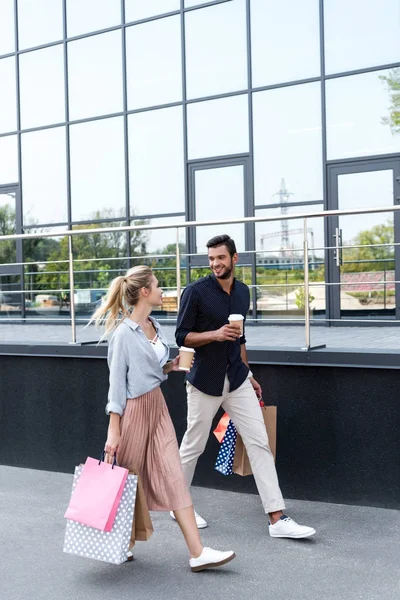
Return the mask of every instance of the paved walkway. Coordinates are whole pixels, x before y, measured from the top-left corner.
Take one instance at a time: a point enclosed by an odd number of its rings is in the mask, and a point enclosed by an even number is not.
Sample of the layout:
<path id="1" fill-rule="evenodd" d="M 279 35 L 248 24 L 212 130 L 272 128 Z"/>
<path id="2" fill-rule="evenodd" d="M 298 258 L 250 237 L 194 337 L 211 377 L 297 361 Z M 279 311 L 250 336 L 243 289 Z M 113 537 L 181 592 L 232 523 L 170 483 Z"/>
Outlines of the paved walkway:
<path id="1" fill-rule="evenodd" d="M 326 344 L 327 349 L 353 349 L 372 350 L 382 349 L 400 351 L 400 329 L 396 327 L 333 327 L 314 326 L 311 330 L 311 345 Z M 71 327 L 64 325 L 8 324 L 0 322 L 0 343 L 68 343 L 71 339 Z M 284 348 L 299 349 L 305 345 L 304 327 L 295 325 L 265 326 L 259 325 L 255 326 L 249 325 L 246 330 L 247 342 L 248 347 L 269 348 Z M 81 324 L 77 325 L 77 340 L 81 342 L 98 340 L 101 334 L 95 327 L 85 327 Z M 175 328 L 171 323 L 164 326 L 169 342 L 175 344 L 174 334 Z"/>
<path id="2" fill-rule="evenodd" d="M 219 570 L 193 574 L 188 568 L 186 551 L 177 525 L 164 513 L 153 513 L 155 532 L 149 542 L 137 544 L 134 561 L 118 567 L 62 553 L 64 527 L 63 513 L 68 502 L 72 477 L 68 475 L 0 466 L 0 540 L 1 548 L 0 571 L 0 597 L 5 600 L 98 600 L 111 598 L 117 600 L 205 600 L 219 598 L 226 600 L 398 600 L 400 596 L 399 565 L 400 513 L 392 510 L 295 501 L 288 501 L 288 512 L 301 521 L 315 526 L 318 534 L 315 538 L 299 541 L 272 539 L 267 535 L 267 523 L 258 496 L 194 488 L 193 495 L 197 508 L 209 521 L 210 527 L 202 532 L 204 543 L 211 546 L 235 549 L 237 560 Z"/>

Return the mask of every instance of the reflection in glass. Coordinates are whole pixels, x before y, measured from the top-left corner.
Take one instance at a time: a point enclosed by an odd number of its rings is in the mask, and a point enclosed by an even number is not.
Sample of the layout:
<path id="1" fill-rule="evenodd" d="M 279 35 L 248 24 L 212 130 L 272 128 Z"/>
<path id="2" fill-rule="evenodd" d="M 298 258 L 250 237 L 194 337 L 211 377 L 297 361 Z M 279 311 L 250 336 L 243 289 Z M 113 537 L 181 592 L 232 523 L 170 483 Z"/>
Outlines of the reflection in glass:
<path id="1" fill-rule="evenodd" d="M 272 204 L 278 202 L 283 186 L 290 195 L 290 201 L 306 201 L 323 199 L 322 170 L 322 154 L 320 92 L 319 82 L 254 93 L 253 97 L 255 205 Z"/>
<path id="2" fill-rule="evenodd" d="M 4 133 L 14 131 L 17 129 L 16 101 L 16 87 L 15 64 L 15 57 L 0 60 L 0 133 Z"/>
<path id="3" fill-rule="evenodd" d="M 65 127 L 60 127 L 23 134 L 21 138 L 22 160 L 22 183 L 23 217 L 24 225 L 29 225 L 35 223 L 54 223 L 67 221 L 67 199 Z"/>
<path id="4" fill-rule="evenodd" d="M 180 9 L 180 0 L 125 0 L 125 16 L 126 22 L 129 22 L 142 19 L 153 16 L 166 13 Z"/>
<path id="5" fill-rule="evenodd" d="M 20 84 L 21 106 L 21 124 L 24 129 L 36 127 L 65 121 L 64 62 L 63 45 L 56 46 L 20 55 Z"/>
<path id="6" fill-rule="evenodd" d="M 196 220 L 201 221 L 244 217 L 244 169 L 242 165 L 207 169 L 195 171 L 195 210 Z M 238 252 L 245 250 L 244 225 L 240 224 L 226 225 L 204 226 L 196 228 L 196 240 L 197 252 L 206 252 L 206 243 L 210 238 L 223 233 L 231 236 L 235 241 Z"/>
<path id="7" fill-rule="evenodd" d="M 170 108 L 133 114 L 128 116 L 129 130 L 130 193 L 131 215 L 160 214 L 170 212 L 185 212 L 184 191 L 183 121 L 182 108 L 177 107 Z"/>
<path id="8" fill-rule="evenodd" d="M 345 158 L 350 157 L 394 153 L 400 151 L 400 124 L 398 114 L 398 91 L 400 84 L 400 68 L 386 71 L 375 72 L 329 80 L 326 83 L 327 113 L 327 141 L 328 159 Z"/>
<path id="9" fill-rule="evenodd" d="M 14 0 L 2 0 L 0 3 L 0 56 L 15 51 L 14 6 Z"/>
<path id="10" fill-rule="evenodd" d="M 121 111 L 123 107 L 122 98 L 122 67 L 121 34 L 120 30 L 97 35 L 68 43 L 69 96 L 70 104 L 70 119 L 75 120 L 105 114 L 110 114 Z"/>
<path id="11" fill-rule="evenodd" d="M 12 191 L 0 191 L 0 237 L 3 235 L 12 235 L 16 233 L 16 194 Z M 16 242 L 11 240 L 0 241 L 0 265 L 10 263 L 16 262 Z M 0 284 L 0 297 L 1 295 L 1 286 Z M 0 304 L 2 304 L 1 297 L 0 299 Z"/>
<path id="12" fill-rule="evenodd" d="M 6 184 L 18 182 L 19 179 L 18 174 L 18 146 L 17 135 L 0 137 L 0 184 Z"/>
<path id="13" fill-rule="evenodd" d="M 6 274 L 3 271 L 0 275 L 0 318 L 4 317 L 13 319 L 21 315 L 22 294 L 18 293 L 21 288 L 20 275 Z M 1 243 L 0 245 L 0 254 L 1 252 Z"/>
<path id="14" fill-rule="evenodd" d="M 75 295 L 76 311 L 81 314 L 91 314 L 99 301 L 105 294 L 110 283 L 115 277 L 126 272 L 127 238 L 127 232 L 115 231 L 104 233 L 95 233 L 87 235 L 76 235 L 73 240 L 74 256 L 83 261 L 78 263 L 75 272 L 75 281 L 77 289 Z M 75 229 L 107 228 L 125 225 L 123 221 L 111 223 L 97 224 L 84 224 L 72 227 Z"/>
<path id="15" fill-rule="evenodd" d="M 67 238 L 57 237 L 40 237 L 33 239 L 23 240 L 23 258 L 28 264 L 24 266 L 24 287 L 26 291 L 25 298 L 26 310 L 30 317 L 47 317 L 52 318 L 60 316 L 69 316 L 69 283 L 68 264 L 67 260 L 61 263 L 55 262 L 67 258 L 68 254 L 68 245 Z M 55 234 L 68 228 L 62 227 L 25 229 L 23 233 L 44 232 L 50 232 Z"/>
<path id="16" fill-rule="evenodd" d="M 234 0 L 227 3 L 189 12 L 185 16 L 187 97 L 192 98 L 209 96 L 247 88 L 246 14 L 246 0 Z"/>
<path id="17" fill-rule="evenodd" d="M 133 109 L 170 103 L 182 100 L 181 44 L 180 28 L 180 15 L 128 27 L 126 31 L 128 109 Z"/>
<path id="18" fill-rule="evenodd" d="M 302 2 L 293 2 L 293 0 L 282 0 L 278 3 L 273 0 L 251 0 L 252 73 L 253 87 L 261 86 L 302 79 L 320 75 L 319 22 L 319 13 L 318 0 L 302 0 Z"/>
<path id="19" fill-rule="evenodd" d="M 121 8 L 119 2 L 107 0 L 68 0 L 66 4 L 67 12 L 67 32 L 68 38 L 89 32 L 98 31 L 103 29 L 121 24 Z"/>
<path id="20" fill-rule="evenodd" d="M 125 216 L 125 187 L 123 118 L 118 118 L 106 119 L 71 126 L 70 131 L 71 153 L 71 176 L 72 218 L 74 222 L 89 219 L 116 218 Z"/>
<path id="21" fill-rule="evenodd" d="M 188 149 L 189 159 L 221 156 L 249 152 L 248 107 L 248 95 L 240 95 L 221 99 L 195 103 L 187 105 L 188 127 Z"/>
<path id="22" fill-rule="evenodd" d="M 177 228 L 167 228 L 169 229 L 139 230 L 131 233 L 131 262 L 132 266 L 139 264 L 149 264 L 163 289 L 163 304 L 160 310 L 175 313 L 177 309 L 177 299 L 176 254 Z M 186 272 L 185 268 L 186 260 L 186 229 L 182 227 L 179 231 L 179 240 L 181 275 L 181 286 L 186 285 Z M 156 219 L 130 221 L 132 226 L 143 224 L 156 226 L 164 224 L 183 223 L 186 218 L 182 216 Z M 150 256 L 146 259 L 144 255 Z"/>
<path id="23" fill-rule="evenodd" d="M 339 227 L 342 231 L 342 244 L 353 248 L 343 248 L 341 255 L 343 263 L 340 269 L 340 302 L 342 311 L 367 311 L 395 309 L 395 296 L 394 247 L 378 245 L 394 243 L 394 221 L 391 213 L 340 216 Z M 393 171 L 389 169 L 380 171 L 338 175 L 338 209 L 385 207 L 393 205 Z M 377 246 L 370 247 L 371 243 Z"/>
<path id="24" fill-rule="evenodd" d="M 18 8 L 18 15 L 19 49 L 24 49 L 63 39 L 63 17 L 62 0 L 18 0 L 17 4 Z"/>
<path id="25" fill-rule="evenodd" d="M 396 0 L 385 0 L 384 4 L 377 2 L 365 2 L 365 0 L 353 0 L 349 2 L 345 0 L 324 0 L 325 42 L 325 57 L 327 73 L 343 72 L 361 68 L 398 62 L 400 53 L 400 3 Z"/>
<path id="26" fill-rule="evenodd" d="M 303 251 L 304 225 L 303 218 L 293 220 L 280 220 L 256 223 L 255 227 L 257 259 L 257 310 L 266 316 L 280 315 L 288 317 L 299 316 L 299 312 L 304 314 L 304 255 Z M 324 226 L 322 218 L 310 218 L 307 225 L 309 249 L 310 291 L 312 315 L 316 316 L 325 311 L 326 302 L 325 298 L 324 239 Z M 317 212 L 324 209 L 320 205 L 289 207 L 282 198 L 282 206 L 278 208 L 256 211 L 256 217 L 272 217 Z"/>

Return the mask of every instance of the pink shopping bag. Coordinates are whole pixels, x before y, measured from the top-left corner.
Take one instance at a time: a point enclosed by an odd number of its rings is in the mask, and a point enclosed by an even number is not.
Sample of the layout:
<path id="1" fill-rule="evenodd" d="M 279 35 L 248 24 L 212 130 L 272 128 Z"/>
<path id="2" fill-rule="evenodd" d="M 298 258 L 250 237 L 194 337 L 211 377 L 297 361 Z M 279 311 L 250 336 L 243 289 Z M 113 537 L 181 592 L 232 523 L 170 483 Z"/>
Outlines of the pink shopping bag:
<path id="1" fill-rule="evenodd" d="M 100 530 L 108 532 L 112 530 L 113 525 L 128 475 L 128 469 L 113 465 L 88 457 L 79 480 L 71 497 L 69 505 L 64 516 L 69 519 Z"/>

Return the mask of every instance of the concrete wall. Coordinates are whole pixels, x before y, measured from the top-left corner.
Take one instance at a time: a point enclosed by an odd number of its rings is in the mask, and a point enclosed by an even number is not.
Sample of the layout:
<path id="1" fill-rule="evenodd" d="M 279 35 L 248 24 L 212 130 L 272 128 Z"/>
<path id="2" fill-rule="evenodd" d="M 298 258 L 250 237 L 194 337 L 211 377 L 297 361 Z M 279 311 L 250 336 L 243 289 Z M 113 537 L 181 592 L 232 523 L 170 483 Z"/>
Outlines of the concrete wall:
<path id="1" fill-rule="evenodd" d="M 284 496 L 291 498 L 400 508 L 399 378 L 399 370 L 389 369 L 254 364 L 251 369 L 262 385 L 266 403 L 278 405 L 277 468 Z M 108 370 L 104 357 L 73 357 L 2 354 L 0 360 L 0 464 L 57 471 L 72 472 L 74 465 L 85 460 L 87 455 L 98 456 L 104 444 L 108 420 L 104 413 L 108 384 Z M 206 451 L 199 461 L 194 484 L 251 493 L 256 493 L 253 477 L 223 476 L 213 470 L 219 444 L 211 435 Z M 184 433 L 186 421 L 186 400 L 183 374 L 173 373 L 163 388 L 179 441 Z"/>

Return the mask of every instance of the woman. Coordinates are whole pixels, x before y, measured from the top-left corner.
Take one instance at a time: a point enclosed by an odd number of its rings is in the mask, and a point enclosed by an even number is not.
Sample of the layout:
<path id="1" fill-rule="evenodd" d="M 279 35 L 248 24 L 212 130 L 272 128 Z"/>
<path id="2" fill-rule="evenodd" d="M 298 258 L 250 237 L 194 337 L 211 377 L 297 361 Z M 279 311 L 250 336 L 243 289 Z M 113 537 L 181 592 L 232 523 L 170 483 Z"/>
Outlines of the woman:
<path id="1" fill-rule="evenodd" d="M 191 571 L 198 571 L 224 564 L 236 557 L 233 551 L 222 552 L 203 547 L 196 523 L 192 500 L 183 476 L 175 432 L 160 386 L 170 372 L 179 370 L 179 356 L 169 363 L 169 346 L 159 324 L 150 315 L 153 307 L 161 305 L 162 291 L 150 268 L 146 266 L 136 266 L 128 271 L 125 276 L 120 276 L 113 280 L 103 303 L 96 311 L 91 319 L 98 324 L 105 324 L 105 334 L 113 334 L 109 344 L 108 361 L 110 372 L 110 383 L 106 413 L 110 416 L 107 441 L 105 447 L 107 462 L 111 462 L 116 452 L 120 466 L 128 468 L 136 468 L 141 478 L 149 509 L 157 511 L 173 511 L 188 546 Z"/>

